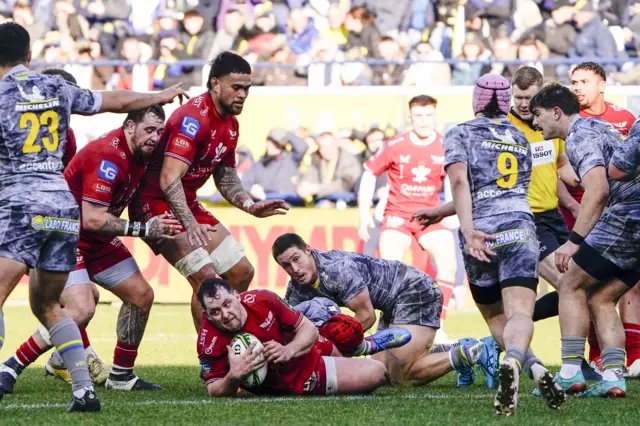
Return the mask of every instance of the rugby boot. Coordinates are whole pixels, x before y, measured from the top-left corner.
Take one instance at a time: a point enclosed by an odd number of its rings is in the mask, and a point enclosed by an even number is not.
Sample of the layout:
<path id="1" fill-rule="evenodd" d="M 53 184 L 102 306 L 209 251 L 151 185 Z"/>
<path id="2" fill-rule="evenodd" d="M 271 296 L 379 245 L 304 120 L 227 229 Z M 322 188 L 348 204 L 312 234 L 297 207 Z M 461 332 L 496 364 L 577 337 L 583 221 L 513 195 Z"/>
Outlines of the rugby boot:
<path id="1" fill-rule="evenodd" d="M 157 391 L 162 390 L 162 387 L 145 381 L 141 379 L 134 373 L 131 373 L 127 375 L 118 375 L 110 374 L 105 383 L 105 388 L 113 390 L 134 391 Z"/>
<path id="2" fill-rule="evenodd" d="M 95 385 L 103 385 L 107 380 L 109 376 L 109 369 L 94 352 L 87 352 L 87 366 L 92 380 Z"/>
<path id="3" fill-rule="evenodd" d="M 492 336 L 488 336 L 480 339 L 484 344 L 483 352 L 477 364 L 484 374 L 487 387 L 491 389 L 496 388 L 498 384 L 499 359 L 501 348 Z"/>
<path id="4" fill-rule="evenodd" d="M 498 384 L 498 390 L 494 400 L 494 406 L 497 415 L 511 416 L 515 415 L 518 401 L 519 377 L 519 368 L 516 364 L 515 360 L 511 359 L 506 359 L 499 365 Z"/>
<path id="5" fill-rule="evenodd" d="M 45 365 L 45 375 L 49 376 L 49 375 L 59 379 L 69 384 L 73 384 L 72 383 L 71 375 L 64 365 L 60 365 L 56 363 L 53 356 L 49 358 L 49 359 Z"/>
<path id="6" fill-rule="evenodd" d="M 456 370 L 457 374 L 457 378 L 456 387 L 466 387 L 470 386 L 474 383 L 475 375 L 474 366 L 469 367 L 463 368 Z M 477 339 L 471 338 L 463 338 L 459 339 L 456 346 L 452 345 L 448 345 L 451 347 L 458 347 L 461 345 L 472 345 L 478 343 Z"/>
<path id="7" fill-rule="evenodd" d="M 15 385 L 17 379 L 24 367 L 17 362 L 14 357 L 10 357 L 6 362 L 0 364 L 0 392 L 3 394 L 11 394 Z"/>
<path id="8" fill-rule="evenodd" d="M 613 381 L 608 381 L 602 380 L 597 382 L 592 385 L 585 391 L 579 394 L 578 397 L 583 398 L 599 397 L 608 398 L 622 398 L 626 397 L 626 383 L 625 378 Z"/>
<path id="9" fill-rule="evenodd" d="M 96 393 L 92 390 L 87 389 L 82 397 L 77 397 L 74 395 L 71 403 L 68 408 L 68 412 L 98 412 L 101 410 L 101 406 L 100 401 Z"/>
<path id="10" fill-rule="evenodd" d="M 534 380 L 534 382 L 536 389 L 543 398 L 549 407 L 553 409 L 558 409 L 566 400 L 566 394 L 564 390 L 554 379 L 550 372 L 547 370 Z"/>

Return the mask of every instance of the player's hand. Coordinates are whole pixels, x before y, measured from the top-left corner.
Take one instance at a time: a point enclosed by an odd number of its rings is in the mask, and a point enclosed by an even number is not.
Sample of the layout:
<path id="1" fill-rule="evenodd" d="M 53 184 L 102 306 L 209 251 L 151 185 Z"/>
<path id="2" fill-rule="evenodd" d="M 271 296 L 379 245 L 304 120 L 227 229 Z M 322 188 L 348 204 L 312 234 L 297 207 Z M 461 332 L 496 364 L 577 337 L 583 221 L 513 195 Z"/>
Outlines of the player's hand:
<path id="1" fill-rule="evenodd" d="M 372 217 L 368 217 L 365 221 L 361 221 L 358 231 L 358 235 L 362 241 L 367 242 L 370 238 L 369 228 L 373 229 L 376 226 Z"/>
<path id="2" fill-rule="evenodd" d="M 152 239 L 174 239 L 174 235 L 182 232 L 183 228 L 179 221 L 172 215 L 166 212 L 161 215 L 152 217 L 146 224 L 147 233 L 145 238 Z"/>
<path id="3" fill-rule="evenodd" d="M 576 254 L 580 246 L 570 241 L 568 241 L 555 251 L 555 257 L 556 267 L 559 272 L 563 273 L 567 271 L 569 262 L 572 257 Z"/>
<path id="4" fill-rule="evenodd" d="M 445 216 L 439 214 L 438 208 L 423 208 L 414 213 L 411 217 L 410 222 L 417 221 L 418 224 L 424 229 L 429 226 L 438 223 L 443 220 Z"/>
<path id="5" fill-rule="evenodd" d="M 496 237 L 474 229 L 464 230 L 463 233 L 466 244 L 468 247 L 470 255 L 479 260 L 487 263 L 491 262 L 490 257 L 497 255 L 494 251 L 487 247 L 487 241 L 496 241 Z"/>
<path id="6" fill-rule="evenodd" d="M 183 83 L 178 83 L 158 93 L 159 100 L 158 104 L 165 104 L 174 102 L 173 101 L 177 96 L 180 104 L 182 106 L 184 98 L 189 99 L 191 98 L 183 88 Z"/>
<path id="7" fill-rule="evenodd" d="M 195 222 L 187 226 L 186 230 L 189 243 L 193 246 L 197 246 L 206 247 L 211 240 L 211 235 L 210 237 L 209 232 L 216 232 L 216 229 L 212 226 L 208 224 L 200 224 Z"/>
<path id="8" fill-rule="evenodd" d="M 247 211 L 251 215 L 259 218 L 263 218 L 276 215 L 285 215 L 289 209 L 289 205 L 283 200 L 264 200 L 255 203 L 250 206 Z"/>
<path id="9" fill-rule="evenodd" d="M 288 346 L 284 346 L 279 343 L 275 341 L 271 340 L 264 344 L 264 353 L 266 358 L 269 363 L 284 363 L 292 359 L 294 354 L 292 350 Z"/>
<path id="10" fill-rule="evenodd" d="M 227 345 L 229 365 L 229 378 L 240 381 L 255 371 L 263 367 L 266 361 L 263 351 L 253 351 L 256 344 L 254 341 L 242 355 L 235 355 L 231 347 Z"/>

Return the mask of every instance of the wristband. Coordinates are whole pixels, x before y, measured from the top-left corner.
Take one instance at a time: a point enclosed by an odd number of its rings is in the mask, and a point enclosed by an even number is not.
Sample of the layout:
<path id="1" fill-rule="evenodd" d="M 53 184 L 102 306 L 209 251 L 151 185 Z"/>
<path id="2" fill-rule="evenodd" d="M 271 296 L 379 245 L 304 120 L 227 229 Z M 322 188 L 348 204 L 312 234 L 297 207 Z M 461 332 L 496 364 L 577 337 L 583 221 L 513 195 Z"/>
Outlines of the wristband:
<path id="1" fill-rule="evenodd" d="M 570 233 L 569 240 L 569 241 L 577 245 L 579 245 L 584 241 L 584 237 L 580 236 L 579 234 L 574 231 Z"/>
<path id="2" fill-rule="evenodd" d="M 142 237 L 146 236 L 147 227 L 145 223 L 137 222 L 131 222 L 127 221 L 125 227 L 124 236 Z"/>

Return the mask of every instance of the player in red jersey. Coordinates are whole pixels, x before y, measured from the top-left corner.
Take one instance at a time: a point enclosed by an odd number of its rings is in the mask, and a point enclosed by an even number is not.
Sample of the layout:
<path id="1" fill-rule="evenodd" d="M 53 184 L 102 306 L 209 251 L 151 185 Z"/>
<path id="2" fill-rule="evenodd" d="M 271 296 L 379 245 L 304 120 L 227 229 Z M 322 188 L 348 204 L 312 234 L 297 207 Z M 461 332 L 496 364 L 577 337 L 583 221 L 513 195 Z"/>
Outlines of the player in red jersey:
<path id="1" fill-rule="evenodd" d="M 326 342 L 318 341 L 319 335 L 317 329 L 301 312 L 296 312 L 273 292 L 265 290 L 253 290 L 239 294 L 224 280 L 215 278 L 203 280 L 197 296 L 204 309 L 197 347 L 204 380 L 209 396 L 216 397 L 235 396 L 242 383 L 242 379 L 264 365 L 265 359 L 268 364 L 268 372 L 264 383 L 256 389 L 247 389 L 254 393 L 312 395 L 349 394 L 370 392 L 387 383 L 387 370 L 381 362 L 371 359 L 330 357 Z M 253 347 L 240 356 L 235 356 L 228 348 L 234 335 L 240 332 L 251 333 L 263 343 L 265 351 L 253 353 Z"/>
<path id="2" fill-rule="evenodd" d="M 239 125 L 235 116 L 241 113 L 251 85 L 251 67 L 242 57 L 229 52 L 224 52 L 214 59 L 209 76 L 208 91 L 193 99 L 175 111 L 168 121 L 158 149 L 151 161 L 135 200 L 130 207 L 130 216 L 136 220 L 148 220 L 154 216 L 166 213 L 173 213 L 187 231 L 170 241 L 147 242 L 156 254 L 161 254 L 189 281 L 194 291 L 191 308 L 194 322 L 198 330 L 201 316 L 201 308 L 195 296 L 200 282 L 205 278 L 221 275 L 238 291 L 246 291 L 255 271 L 244 254 L 244 249 L 221 223 L 196 200 L 196 193 L 212 174 L 215 183 L 222 196 L 237 208 L 257 217 L 265 217 L 284 213 L 288 206 L 283 200 L 270 200 L 255 202 L 242 186 L 235 167 L 235 151 L 238 141 Z"/>
<path id="3" fill-rule="evenodd" d="M 412 238 L 416 239 L 424 250 L 433 258 L 437 268 L 436 280 L 443 292 L 443 306 L 441 317 L 444 320 L 453 291 L 456 269 L 455 240 L 451 231 L 439 223 L 424 229 L 411 219 L 414 212 L 426 207 L 436 207 L 440 205 L 438 194 L 445 176 L 444 167 L 444 149 L 441 136 L 435 129 L 436 99 L 429 96 L 422 95 L 412 98 L 409 102 L 410 118 L 413 130 L 392 138 L 372 157 L 366 163 L 359 190 L 359 201 L 360 221 L 359 232 L 360 238 L 366 241 L 369 237 L 369 228 L 374 227 L 369 210 L 375 188 L 376 177 L 387 171 L 390 190 L 381 230 L 379 248 L 380 258 L 392 260 L 402 260 L 406 251 L 411 246 Z"/>
<path id="4" fill-rule="evenodd" d="M 571 90 L 577 95 L 581 108 L 580 116 L 587 117 L 597 117 L 608 122 L 622 134 L 625 138 L 636 119 L 630 111 L 612 104 L 604 100 L 604 94 L 606 86 L 606 74 L 601 65 L 593 62 L 585 62 L 575 67 L 571 75 Z M 640 290 L 639 286 L 635 286 L 621 298 L 619 306 L 620 314 L 624 326 L 626 339 L 627 365 L 629 377 L 640 377 Z M 595 329 L 592 324 L 589 335 L 589 360 L 593 366 L 599 367 L 600 359 L 600 349 Z M 570 213 L 568 209 L 562 208 L 561 210 L 569 228 L 571 230 L 575 222 L 575 216 Z M 579 206 L 584 192 L 579 188 L 567 188 Z"/>
<path id="5" fill-rule="evenodd" d="M 138 378 L 132 370 L 153 300 L 153 290 L 143 277 L 130 253 L 117 236 L 137 236 L 151 238 L 169 238 L 181 228 L 176 220 L 162 217 L 154 218 L 146 224 L 121 220 L 119 216 L 131 200 L 143 174 L 149 158 L 156 146 L 164 127 L 165 114 L 160 105 L 128 113 L 122 127 L 105 134 L 98 140 L 90 143 L 74 156 L 64 173 L 70 189 L 81 208 L 81 225 L 76 267 L 70 274 L 60 299 L 65 311 L 79 326 L 86 326 L 95 312 L 95 302 L 92 281 L 111 291 L 123 301 L 118 320 L 117 331 L 118 341 L 114 355 L 114 364 L 108 378 L 104 378 L 107 388 L 123 390 L 146 390 L 160 388 Z M 11 368 L 17 377 L 23 369 L 52 347 L 47 330 L 40 327 L 18 350 L 15 355 L 3 364 L 5 368 Z M 54 355 L 45 367 L 48 372 L 62 378 L 69 375 L 59 371 L 65 369 L 59 357 Z"/>

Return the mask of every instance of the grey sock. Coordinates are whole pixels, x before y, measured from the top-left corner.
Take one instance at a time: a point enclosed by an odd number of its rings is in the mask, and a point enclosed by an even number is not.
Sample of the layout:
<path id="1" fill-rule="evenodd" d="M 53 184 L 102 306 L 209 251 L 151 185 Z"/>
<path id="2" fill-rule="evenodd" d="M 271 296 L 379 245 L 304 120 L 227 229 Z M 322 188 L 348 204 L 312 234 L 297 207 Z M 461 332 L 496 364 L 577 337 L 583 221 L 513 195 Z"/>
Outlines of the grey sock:
<path id="1" fill-rule="evenodd" d="M 531 368 L 534 364 L 538 364 L 543 365 L 543 364 L 539 358 L 530 350 L 528 350 L 524 356 L 523 369 L 530 378 L 533 379 L 533 371 L 532 373 Z"/>
<path id="2" fill-rule="evenodd" d="M 52 342 L 64 360 L 72 379 L 72 390 L 74 391 L 92 387 L 92 382 L 88 371 L 86 355 L 84 349 L 81 335 L 75 322 L 70 319 L 65 319 L 54 325 L 49 331 Z"/>
<path id="3" fill-rule="evenodd" d="M 584 354 L 585 348 L 586 338 L 571 336 L 561 337 L 561 355 L 563 364 L 574 365 L 581 365 L 584 358 Z"/>
<path id="4" fill-rule="evenodd" d="M 4 342 L 5 330 L 4 324 L 3 313 L 1 309 L 0 310 L 0 348 L 1 350 Z"/>
<path id="5" fill-rule="evenodd" d="M 601 355 L 603 368 L 605 371 L 609 370 L 613 370 L 616 375 L 618 379 L 622 379 L 623 375 L 623 371 L 625 363 L 625 357 L 626 353 L 623 348 L 617 348 L 608 348 L 602 351 Z"/>
<path id="6" fill-rule="evenodd" d="M 507 348 L 505 358 L 505 360 L 509 358 L 510 358 L 514 359 L 517 363 L 519 368 L 522 369 L 524 360 L 524 356 L 521 351 L 515 348 Z"/>

